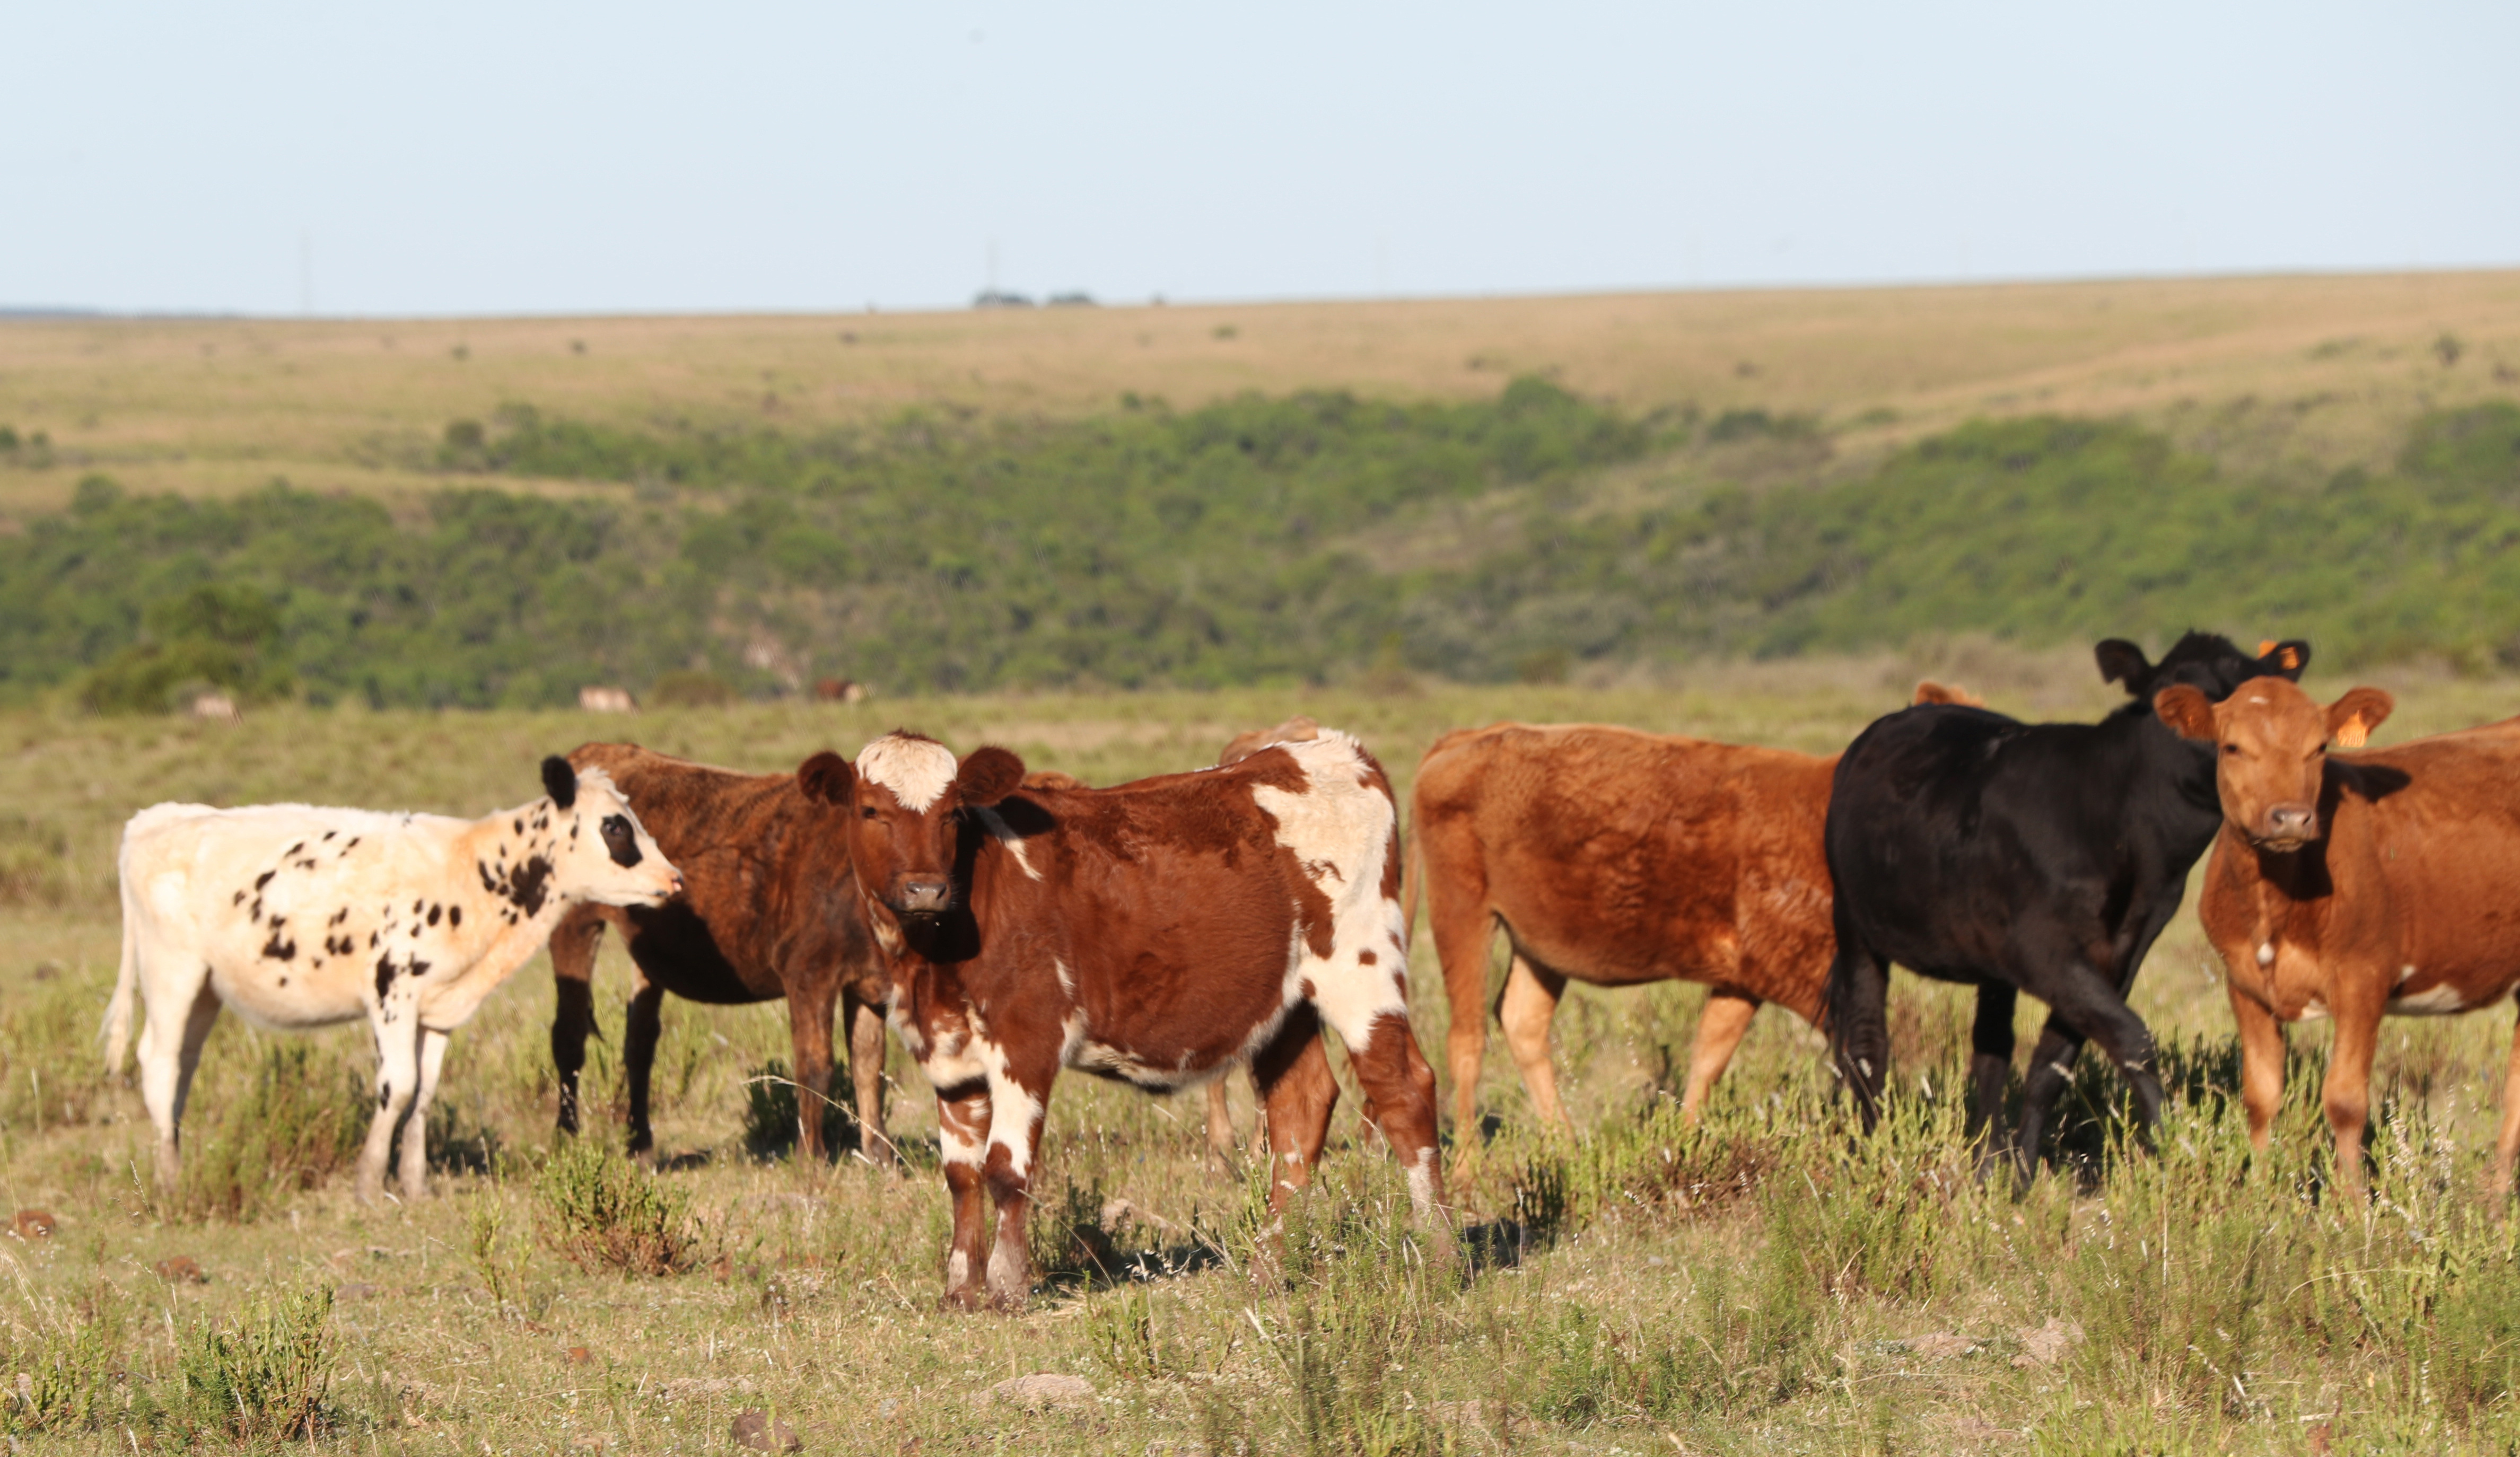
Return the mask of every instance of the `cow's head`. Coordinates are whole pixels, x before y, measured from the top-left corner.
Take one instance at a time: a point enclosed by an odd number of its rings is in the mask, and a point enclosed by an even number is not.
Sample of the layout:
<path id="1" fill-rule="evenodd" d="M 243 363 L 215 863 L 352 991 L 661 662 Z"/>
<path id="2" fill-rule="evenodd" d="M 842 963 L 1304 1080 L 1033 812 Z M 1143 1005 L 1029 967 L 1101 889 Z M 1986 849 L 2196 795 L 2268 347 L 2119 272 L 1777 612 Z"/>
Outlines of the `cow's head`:
<path id="1" fill-rule="evenodd" d="M 1026 772 L 1019 757 L 1003 748 L 985 745 L 959 761 L 943 744 L 920 734 L 898 730 L 865 746 L 854 765 L 828 750 L 810 757 L 798 770 L 799 786 L 809 798 L 843 809 L 850 862 L 861 886 L 895 915 L 908 919 L 938 917 L 954 907 L 957 892 L 954 874 L 966 810 L 990 809 L 1021 787 Z"/>
<path id="2" fill-rule="evenodd" d="M 2296 682 L 2310 660 L 2310 645 L 2302 640 L 2262 640 L 2254 657 L 2222 636 L 2191 631 L 2182 638 L 2158 663 L 2149 662 L 2138 645 L 2122 640 L 2106 640 L 2095 646 L 2095 656 L 2104 681 L 2122 683 L 2135 702 L 2149 705 L 2161 690 L 2176 684 L 2197 687 L 2210 700 L 2220 702 L 2244 682 L 2268 676 Z"/>
<path id="3" fill-rule="evenodd" d="M 683 879 L 643 826 L 626 798 L 602 768 L 577 771 L 565 759 L 553 755 L 542 763 L 542 778 L 554 810 L 551 829 L 553 891 L 559 899 L 620 905 L 660 904 L 683 890 Z"/>
<path id="4" fill-rule="evenodd" d="M 2292 683 L 2277 679 L 2249 683 L 2219 704 L 2191 684 L 2173 684 L 2156 693 L 2153 707 L 2163 722 L 2184 737 L 2217 745 L 2217 785 L 2226 821 L 2254 845 L 2275 852 L 2295 852 L 2323 833 L 2318 815 L 2327 746 L 2360 747 L 2394 707 L 2390 693 L 2358 686 L 2324 709 Z"/>

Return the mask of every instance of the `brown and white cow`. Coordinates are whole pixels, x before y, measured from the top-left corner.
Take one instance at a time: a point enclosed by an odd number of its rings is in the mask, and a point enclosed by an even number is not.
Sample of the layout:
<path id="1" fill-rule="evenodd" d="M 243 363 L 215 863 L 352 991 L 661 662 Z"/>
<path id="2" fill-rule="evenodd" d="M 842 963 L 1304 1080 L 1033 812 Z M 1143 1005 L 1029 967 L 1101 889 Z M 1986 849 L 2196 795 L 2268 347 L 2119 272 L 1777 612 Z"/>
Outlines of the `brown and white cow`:
<path id="1" fill-rule="evenodd" d="M 1309 1179 L 1337 1092 L 1318 1032 L 1326 1024 L 1340 1034 L 1374 1119 L 1404 1168 L 1420 1216 L 1442 1221 L 1433 1079 L 1409 1026 L 1396 816 L 1388 782 L 1374 759 L 1344 733 L 1263 749 L 1234 766 L 1099 789 L 1026 789 L 1019 758 L 989 746 L 961 759 L 928 737 L 898 731 L 868 744 L 854 764 L 826 751 L 799 767 L 805 792 L 848 810 L 846 838 L 863 906 L 891 974 L 889 1020 L 939 1094 L 940 1138 L 955 1220 L 943 1301 L 950 1306 L 1020 1306 L 1032 1285 L 1025 1217 L 1050 1089 L 1062 1066 L 1163 1091 L 1206 1081 L 1247 1062 L 1262 1091 L 1278 1171 L 1273 1208 Z M 984 1195 L 998 1208 L 994 1242 L 983 1240 Z"/>
<path id="2" fill-rule="evenodd" d="M 788 1006 L 802 1151 L 810 1161 L 824 1158 L 823 1115 L 832 1076 L 834 1003 L 847 1028 L 860 1153 L 879 1166 L 899 1163 L 883 1131 L 884 997 L 888 987 L 861 916 L 835 809 L 800 794 L 793 774 L 750 774 L 686 761 L 624 743 L 588 743 L 568 755 L 579 771 L 602 771 L 639 807 L 645 825 L 687 878 L 685 892 L 659 906 L 582 905 L 552 933 L 551 953 L 557 993 L 552 1047 L 560 1084 L 558 1126 L 572 1133 L 578 1124 L 578 1085 L 587 1036 L 596 1029 L 591 983 L 605 927 L 616 927 L 638 972 L 622 1039 L 631 1153 L 652 1147 L 650 1106 L 652 1072 L 666 993 L 706 1004 L 743 1004 L 785 998 Z"/>
<path id="3" fill-rule="evenodd" d="M 1509 939 L 1513 961 L 1496 1012 L 1536 1112 L 1544 1121 L 1566 1125 L 1548 1049 L 1551 1024 L 1568 979 L 1610 988 L 1680 979 L 1709 985 L 1684 1090 L 1683 1111 L 1693 1120 L 1765 1001 L 1815 1023 L 1835 944 L 1822 832 L 1836 759 L 1604 726 L 1505 724 L 1445 734 L 1422 759 L 1413 792 L 1415 850 L 1452 1013 L 1448 1044 L 1457 1127 L 1470 1126 L 1486 1041 L 1488 951 L 1500 925 Z M 1912 702 L 1982 705 L 1966 688 L 1922 682 Z"/>
<path id="4" fill-rule="evenodd" d="M 2342 1185 L 2361 1187 L 2370 1071 L 2384 1015 L 2447 1015 L 2509 1003 L 2520 977 L 2520 718 L 2348 757 L 2329 755 L 2328 746 L 2359 747 L 2394 707 L 2386 691 L 2358 686 L 2324 707 L 2287 681 L 2257 678 L 2218 705 L 2189 687 L 2170 687 L 2155 696 L 2156 713 L 2182 735 L 2219 744 L 2217 780 L 2224 819 L 2206 871 L 2199 916 L 2224 964 L 2243 1052 L 2242 1092 L 2255 1146 L 2265 1148 L 2281 1094 L 2285 1023 L 2332 1015 L 2337 1027 L 2323 1092 Z M 2496 1188 L 2507 1191 L 2520 1141 L 2520 1030 L 2516 1030 L 2496 1151 Z"/>

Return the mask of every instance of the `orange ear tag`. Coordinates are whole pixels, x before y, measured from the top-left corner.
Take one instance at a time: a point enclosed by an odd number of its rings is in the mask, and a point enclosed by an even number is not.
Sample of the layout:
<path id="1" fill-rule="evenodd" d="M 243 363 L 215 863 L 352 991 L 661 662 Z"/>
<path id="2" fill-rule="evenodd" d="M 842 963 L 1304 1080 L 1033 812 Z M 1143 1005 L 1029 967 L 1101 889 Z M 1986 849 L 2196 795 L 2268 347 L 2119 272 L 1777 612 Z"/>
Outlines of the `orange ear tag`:
<path id="1" fill-rule="evenodd" d="M 2339 747 L 2352 749 L 2363 747 L 2367 739 L 2367 729 L 2359 714 L 2339 728 L 2334 736 L 2334 741 Z"/>

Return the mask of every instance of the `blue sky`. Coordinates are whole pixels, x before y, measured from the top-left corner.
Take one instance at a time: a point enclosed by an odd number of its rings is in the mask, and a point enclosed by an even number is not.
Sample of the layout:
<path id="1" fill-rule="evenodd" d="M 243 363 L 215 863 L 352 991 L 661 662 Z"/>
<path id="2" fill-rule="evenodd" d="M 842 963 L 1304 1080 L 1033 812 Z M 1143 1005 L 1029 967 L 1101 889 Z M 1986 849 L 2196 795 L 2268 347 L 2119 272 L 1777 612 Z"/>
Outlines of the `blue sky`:
<path id="1" fill-rule="evenodd" d="M 1752 5 L 18 5 L 0 19 L 0 305 L 382 315 L 959 306 L 988 280 L 1031 293 L 1079 288 L 1110 301 L 1404 295 L 2520 264 L 2520 6 L 2498 4 Z"/>

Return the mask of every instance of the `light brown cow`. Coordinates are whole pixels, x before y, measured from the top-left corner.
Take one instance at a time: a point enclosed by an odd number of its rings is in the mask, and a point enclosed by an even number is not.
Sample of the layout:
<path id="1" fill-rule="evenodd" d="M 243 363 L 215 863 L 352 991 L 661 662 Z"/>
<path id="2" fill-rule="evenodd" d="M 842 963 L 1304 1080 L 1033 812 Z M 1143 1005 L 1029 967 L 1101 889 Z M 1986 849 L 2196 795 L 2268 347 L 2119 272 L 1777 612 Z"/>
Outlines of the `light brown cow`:
<path id="1" fill-rule="evenodd" d="M 1835 759 L 1599 726 L 1501 725 L 1444 735 L 1421 761 L 1414 790 L 1414 831 L 1432 933 L 1453 1011 L 1448 1049 L 1457 1127 L 1470 1127 L 1486 1038 L 1486 986 L 1490 942 L 1502 924 L 1513 957 L 1497 1014 L 1535 1109 L 1543 1121 L 1565 1124 L 1549 1053 L 1549 1027 L 1568 978 L 1616 987 L 1682 978 L 1712 988 L 1696 1036 L 1682 1107 L 1693 1118 L 1764 1001 L 1776 1001 L 1813 1022 L 1834 947 L 1822 837 Z"/>
<path id="2" fill-rule="evenodd" d="M 1774 1001 L 1814 1023 L 1834 948 L 1830 888 L 1822 837 L 1836 759 L 1607 727 L 1501 725 L 1444 735 L 1421 761 L 1413 795 L 1415 848 L 1453 1017 L 1448 1045 L 1457 1126 L 1469 1126 L 1486 1041 L 1485 988 L 1490 945 L 1500 924 L 1510 939 L 1513 962 L 1496 1011 L 1535 1110 L 1543 1120 L 1566 1125 L 1549 1054 L 1549 1030 L 1567 979 L 1613 987 L 1688 979 L 1712 988 L 1698 1026 L 1682 1104 L 1693 1120 L 1764 1002 Z M 1984 706 L 1967 688 L 1920 682 L 1911 701 Z"/>
<path id="3" fill-rule="evenodd" d="M 2513 903 L 2520 877 L 2520 718 L 2349 757 L 2329 756 L 2326 746 L 2359 747 L 2394 707 L 2386 691 L 2359 686 L 2323 708 L 2289 682 L 2260 678 L 2217 705 L 2189 687 L 2170 687 L 2155 696 L 2156 713 L 2182 736 L 2218 742 L 2218 787 L 2225 819 L 2206 871 L 2199 917 L 2223 961 L 2243 1053 L 2242 1093 L 2255 1146 L 2265 1148 L 2281 1094 L 2285 1023 L 2332 1015 L 2337 1028 L 2323 1093 L 2341 1185 L 2361 1187 L 2369 1077 L 2384 1015 L 2447 1015 L 2508 1002 L 2520 982 L 2520 915 Z M 2520 1030 L 2516 1030 L 2497 1145 L 2496 1188 L 2507 1192 L 2520 1144 Z"/>
<path id="4" fill-rule="evenodd" d="M 1309 1178 L 1337 1092 L 1318 1030 L 1337 1029 L 1373 1119 L 1406 1170 L 1413 1202 L 1443 1237 L 1433 1079 L 1410 1031 L 1396 817 L 1387 778 L 1363 747 L 1343 733 L 1263 749 L 1234 766 L 1097 790 L 1026 788 L 1019 759 L 988 746 L 961 760 L 927 737 L 899 731 L 870 743 L 854 764 L 827 752 L 805 761 L 797 779 L 808 795 L 839 808 L 862 906 L 890 975 L 890 1022 L 939 1093 L 940 1143 L 955 1214 L 944 1300 L 949 1306 L 1020 1306 L 1032 1283 L 1025 1221 L 1048 1096 L 1062 1066 L 1167 1091 L 1247 1063 L 1262 1090 L 1274 1154 L 1273 1209 Z M 997 1204 L 995 1239 L 986 1237 L 983 1202 Z"/>

